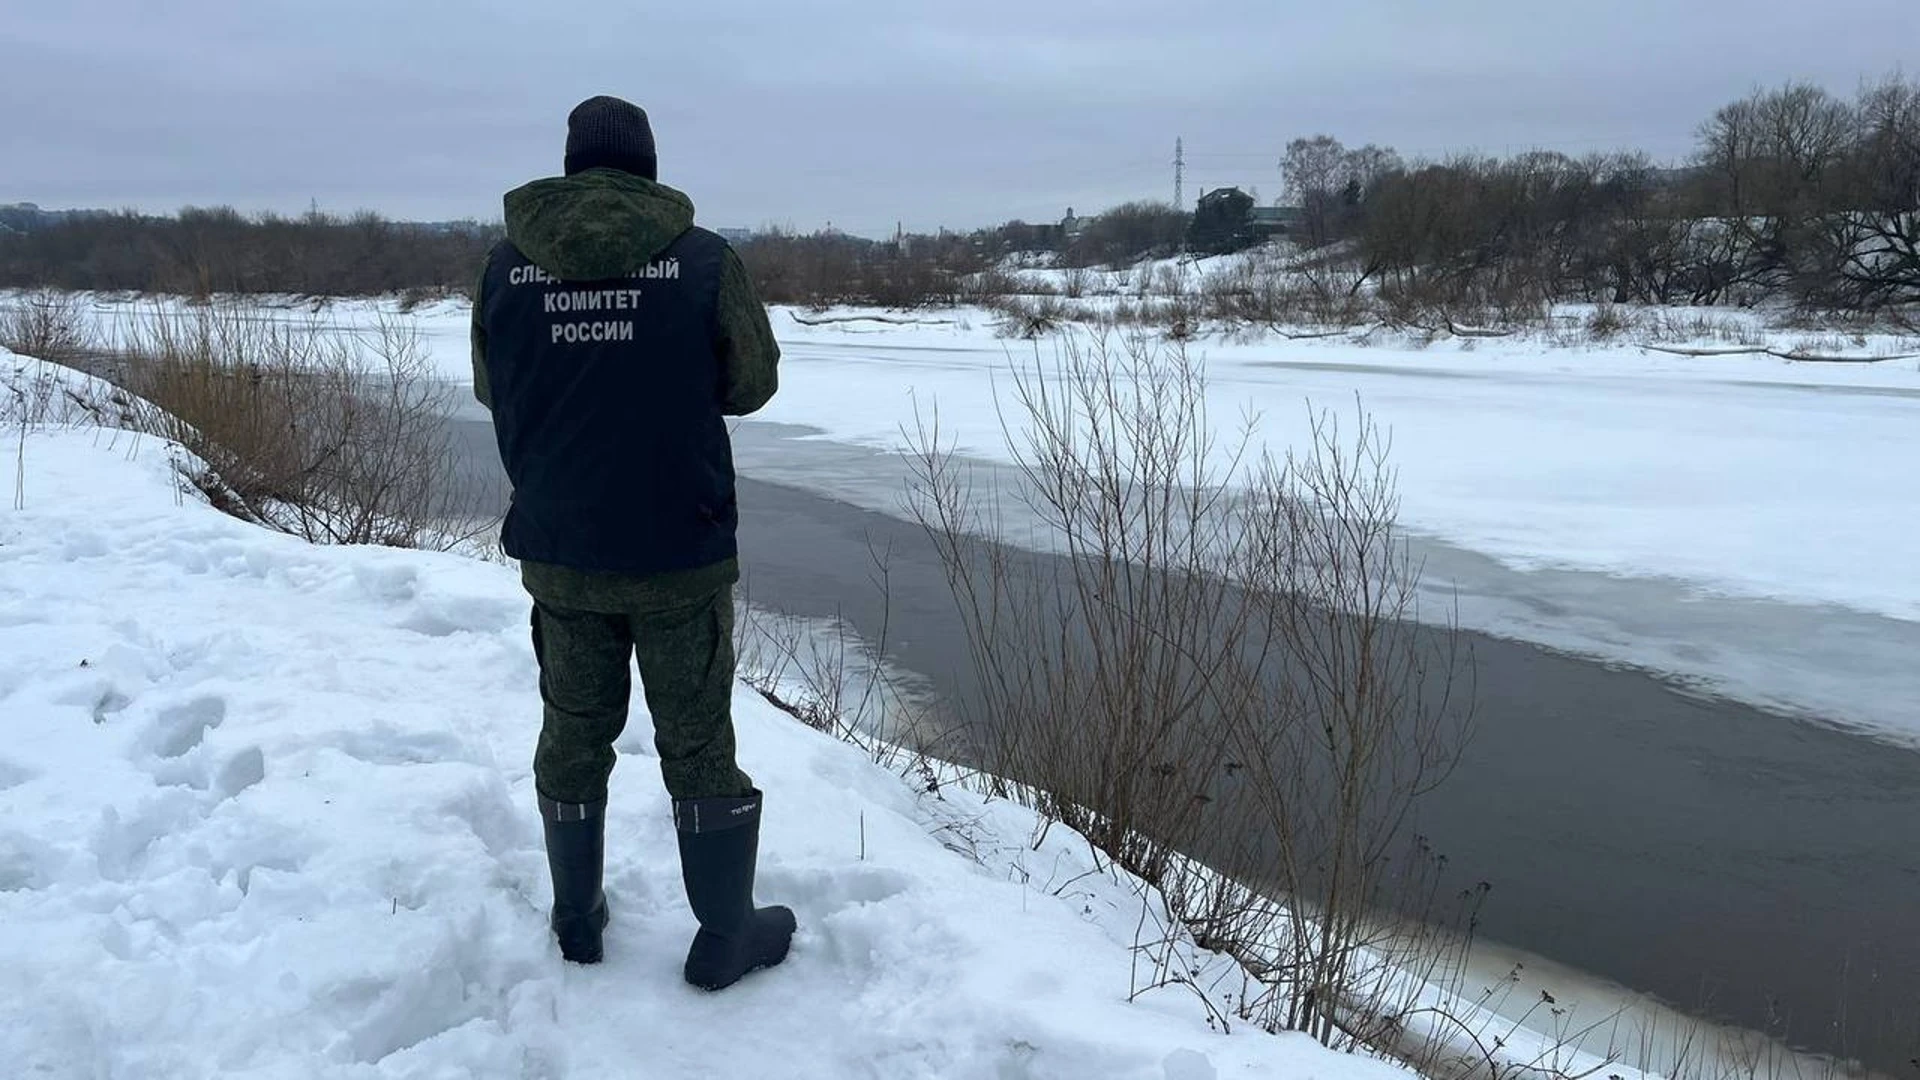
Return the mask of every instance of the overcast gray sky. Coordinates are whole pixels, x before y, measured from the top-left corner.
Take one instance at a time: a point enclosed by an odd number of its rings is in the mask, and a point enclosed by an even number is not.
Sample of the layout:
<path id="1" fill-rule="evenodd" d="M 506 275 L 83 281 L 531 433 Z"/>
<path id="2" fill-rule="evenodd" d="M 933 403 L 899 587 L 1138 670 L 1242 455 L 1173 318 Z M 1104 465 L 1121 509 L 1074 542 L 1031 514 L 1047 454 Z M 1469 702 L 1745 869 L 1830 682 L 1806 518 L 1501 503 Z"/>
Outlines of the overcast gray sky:
<path id="1" fill-rule="evenodd" d="M 690 192 L 706 225 L 836 225 L 857 233 L 1057 218 L 1070 205 L 1083 213 L 1134 197 L 1171 198 L 1174 137 L 1187 140 L 1189 202 L 1203 186 L 1253 185 L 1270 201 L 1282 187 L 1275 163 L 1289 137 L 1326 131 L 1349 143 L 1386 142 L 1412 157 L 1467 150 L 1642 148 L 1664 160 L 1686 155 L 1694 128 L 1713 108 L 1757 86 L 1804 78 L 1850 94 L 1862 77 L 1888 74 L 1920 44 L 1920 0 L 1327 0 L 1309 5 L 1282 0 L 916 3 L 904 0 L 659 5 L 611 0 L 238 2 L 199 0 L 61 0 L 11 6 L 0 26 L 0 201 L 171 210 L 187 204 L 282 210 L 371 208 L 402 218 L 497 217 L 502 190 L 559 169 L 567 109 L 594 92 L 627 97 L 650 111 L 660 149 L 661 179 Z"/>

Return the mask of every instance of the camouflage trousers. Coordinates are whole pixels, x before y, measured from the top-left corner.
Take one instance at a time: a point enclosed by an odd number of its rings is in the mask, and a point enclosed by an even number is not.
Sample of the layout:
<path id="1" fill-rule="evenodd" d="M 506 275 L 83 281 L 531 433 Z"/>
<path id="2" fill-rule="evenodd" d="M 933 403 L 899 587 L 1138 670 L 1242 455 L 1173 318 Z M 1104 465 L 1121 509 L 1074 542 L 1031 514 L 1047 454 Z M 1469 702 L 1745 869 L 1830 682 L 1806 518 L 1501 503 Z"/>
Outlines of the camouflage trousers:
<path id="1" fill-rule="evenodd" d="M 616 755 L 614 747 L 627 722 L 631 689 L 631 660 L 637 660 L 666 788 L 673 800 L 741 796 L 753 790 L 752 781 L 738 767 L 730 705 L 734 682 L 732 586 L 724 585 L 714 591 L 683 597 L 666 596 L 614 610 L 587 610 L 535 596 L 532 617 L 533 646 L 539 665 L 544 718 L 533 765 L 538 794 L 558 804 L 604 803 Z"/>

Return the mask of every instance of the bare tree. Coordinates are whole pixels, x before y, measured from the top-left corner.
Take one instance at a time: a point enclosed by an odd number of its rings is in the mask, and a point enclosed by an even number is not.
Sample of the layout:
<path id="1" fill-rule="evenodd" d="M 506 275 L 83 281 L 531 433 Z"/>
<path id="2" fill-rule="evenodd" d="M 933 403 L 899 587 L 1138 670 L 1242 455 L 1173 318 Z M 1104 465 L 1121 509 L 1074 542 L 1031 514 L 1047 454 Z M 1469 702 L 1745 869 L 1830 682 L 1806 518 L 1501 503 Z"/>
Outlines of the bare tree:
<path id="1" fill-rule="evenodd" d="M 1826 238 L 1842 306 L 1875 307 L 1920 303 L 1920 83 L 1891 77 L 1863 89 L 1854 110 L 1857 126 L 1845 205 Z"/>
<path id="2" fill-rule="evenodd" d="M 1331 241 L 1341 192 L 1346 182 L 1349 162 L 1347 150 L 1337 139 L 1324 134 L 1306 138 L 1296 138 L 1288 144 L 1281 164 L 1287 197 L 1303 209 L 1307 231 L 1307 241 L 1310 246 L 1323 246 Z"/>
<path id="3" fill-rule="evenodd" d="M 1188 230 L 1190 215 L 1165 203 L 1137 201 L 1115 206 L 1086 221 L 1077 235 L 1068 239 L 1062 251 L 1062 257 L 1069 266 L 1096 266 L 1123 267 L 1143 258 L 1168 256 L 1178 252 Z"/>

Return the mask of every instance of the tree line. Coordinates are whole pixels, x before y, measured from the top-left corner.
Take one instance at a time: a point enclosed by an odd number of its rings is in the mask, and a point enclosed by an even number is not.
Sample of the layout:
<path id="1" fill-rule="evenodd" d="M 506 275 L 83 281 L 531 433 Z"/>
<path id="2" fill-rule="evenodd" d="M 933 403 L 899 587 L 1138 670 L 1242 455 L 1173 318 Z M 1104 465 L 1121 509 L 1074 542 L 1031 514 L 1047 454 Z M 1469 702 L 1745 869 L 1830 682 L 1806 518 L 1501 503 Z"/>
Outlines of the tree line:
<path id="1" fill-rule="evenodd" d="M 1698 128 L 1696 151 L 1686 163 L 1664 167 L 1638 151 L 1573 156 L 1547 151 L 1409 162 L 1389 146 L 1348 147 L 1328 134 L 1292 140 L 1281 161 L 1288 200 L 1297 211 L 1286 236 L 1307 253 L 1306 272 L 1322 290 L 1374 297 L 1399 311 L 1458 310 L 1518 315 L 1557 301 L 1699 305 L 1788 301 L 1804 309 L 1876 313 L 1920 304 L 1920 82 L 1895 76 L 1864 86 L 1851 100 L 1803 82 L 1757 91 L 1718 110 Z M 1261 242 L 1264 233 L 1251 227 L 1254 199 L 1232 188 L 1205 194 L 1192 213 L 1144 200 L 1055 225 L 1016 221 L 976 232 L 874 242 L 832 234 L 763 236 L 741 249 L 763 290 L 775 302 L 916 305 L 1019 291 L 991 269 L 1010 256 L 1039 254 L 1060 267 L 1125 266 L 1145 258 L 1230 253 Z"/>
<path id="2" fill-rule="evenodd" d="M 1403 309 L 1527 310 L 1555 301 L 1709 305 L 1783 299 L 1809 309 L 1879 312 L 1920 303 L 1920 82 L 1895 75 L 1864 87 L 1850 99 L 1800 82 L 1753 93 L 1716 111 L 1699 127 L 1696 152 L 1683 166 L 1664 167 L 1633 151 L 1574 158 L 1554 151 L 1409 162 L 1388 146 L 1348 147 L 1330 135 L 1294 139 L 1281 161 L 1288 201 L 1298 210 L 1287 237 L 1310 254 L 1306 264 L 1323 289 L 1371 295 Z M 32 229 L 0 225 L 0 286 L 183 293 L 254 292 L 347 295 L 468 288 L 501 229 L 495 224 L 419 225 L 373 215 L 248 216 L 219 207 L 157 217 L 130 213 L 70 215 Z M 873 240 L 836 233 L 765 232 L 737 245 L 765 298 L 774 303 L 924 306 L 1018 291 L 999 268 L 1010 256 L 1040 254 L 1062 267 L 1123 266 L 1150 257 L 1231 252 L 1263 239 L 1249 224 L 1254 200 L 1230 189 L 1205 196 L 1194 214 L 1151 201 L 1129 202 L 1088 218 Z"/>
<path id="3" fill-rule="evenodd" d="M 1696 153 L 1682 168 L 1660 168 L 1638 152 L 1576 157 L 1549 152 L 1407 164 L 1387 147 L 1346 148 L 1328 135 L 1292 141 L 1284 160 L 1288 194 L 1304 212 L 1300 240 L 1352 271 L 1352 284 L 1367 282 L 1407 300 L 1511 307 L 1563 300 L 1703 305 L 1785 299 L 1810 309 L 1878 311 L 1920 302 L 1920 82 L 1893 77 L 1866 86 L 1850 101 L 1808 83 L 1755 92 L 1716 111 L 1698 130 Z"/>
<path id="4" fill-rule="evenodd" d="M 341 217 L 316 212 L 294 218 L 268 214 L 248 216 L 228 207 L 190 208 L 165 216 L 130 212 L 71 214 L 43 226 L 0 231 L 0 287 L 50 287 L 83 290 L 136 291 L 203 296 L 219 293 L 276 293 L 349 296 L 427 290 L 468 289 L 501 229 L 480 223 L 424 224 L 392 221 L 370 212 Z"/>

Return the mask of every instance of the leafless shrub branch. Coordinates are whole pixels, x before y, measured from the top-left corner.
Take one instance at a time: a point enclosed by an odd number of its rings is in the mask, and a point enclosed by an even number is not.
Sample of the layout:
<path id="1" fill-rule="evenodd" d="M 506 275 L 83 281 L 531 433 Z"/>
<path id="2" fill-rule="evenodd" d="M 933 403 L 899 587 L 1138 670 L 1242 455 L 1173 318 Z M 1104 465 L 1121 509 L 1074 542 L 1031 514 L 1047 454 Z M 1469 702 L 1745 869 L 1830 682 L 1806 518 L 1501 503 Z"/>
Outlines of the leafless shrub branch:
<path id="1" fill-rule="evenodd" d="M 1404 828 L 1413 802 L 1447 774 L 1464 734 L 1465 708 L 1454 681 L 1466 663 L 1443 632 L 1439 652 L 1414 624 L 1417 571 L 1394 534 L 1395 499 L 1385 437 L 1365 419 L 1348 439 L 1325 413 L 1314 416 L 1308 449 L 1280 460 L 1252 453 L 1252 417 L 1234 440 L 1221 440 L 1207 414 L 1204 373 L 1184 349 L 1137 336 L 1064 341 L 1053 360 L 1017 370 L 1006 432 L 1026 501 L 1059 541 L 1059 561 L 1016 561 L 993 535 L 931 417 L 922 419 L 914 438 L 918 474 L 913 508 L 942 556 L 984 692 L 973 744 L 989 771 L 1012 781 L 1005 792 L 1085 837 L 1093 848 L 1156 889 L 1173 915 L 1143 940 L 1144 985 L 1181 980 L 1173 923 L 1262 971 L 1262 986 L 1241 997 L 1240 1017 L 1264 1027 L 1303 1030 L 1331 1046 L 1354 1043 L 1333 1003 L 1361 999 L 1368 1015 L 1392 1015 L 1383 995 L 1404 990 L 1380 971 L 1437 972 L 1455 946 L 1403 911 L 1432 916 L 1433 894 L 1407 895 L 1407 866 L 1432 859 Z"/>
<path id="2" fill-rule="evenodd" d="M 486 531 L 486 524 L 461 524 L 463 494 L 454 480 L 453 451 L 447 420 L 451 387 L 435 378 L 423 345 L 409 322 L 385 320 L 363 335 L 317 323 L 260 318 L 237 308 L 210 305 L 182 311 L 157 306 L 124 328 L 115 350 L 120 377 L 144 404 L 139 420 L 142 429 L 180 443 L 206 465 L 205 473 L 188 478 L 219 507 L 248 520 L 319 543 L 453 548 Z"/>

